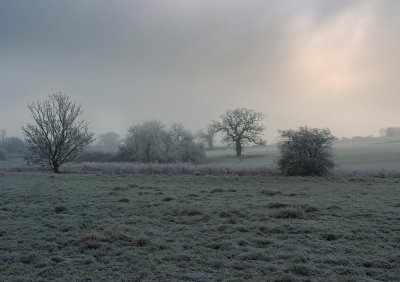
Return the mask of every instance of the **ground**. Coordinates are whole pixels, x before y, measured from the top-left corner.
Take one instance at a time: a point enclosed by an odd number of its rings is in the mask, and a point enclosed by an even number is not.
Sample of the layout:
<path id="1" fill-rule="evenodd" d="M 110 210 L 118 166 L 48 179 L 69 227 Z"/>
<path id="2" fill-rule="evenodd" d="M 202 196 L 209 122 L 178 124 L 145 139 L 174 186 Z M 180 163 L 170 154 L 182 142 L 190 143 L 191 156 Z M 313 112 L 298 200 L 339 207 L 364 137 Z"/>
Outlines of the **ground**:
<path id="1" fill-rule="evenodd" d="M 38 172 L 0 172 L 0 281 L 56 280 L 71 281 L 268 281 L 396 281 L 400 275 L 400 179 L 348 178 L 308 178 L 269 176 L 219 176 L 114 174 L 110 173 L 67 173 L 58 175 Z"/>

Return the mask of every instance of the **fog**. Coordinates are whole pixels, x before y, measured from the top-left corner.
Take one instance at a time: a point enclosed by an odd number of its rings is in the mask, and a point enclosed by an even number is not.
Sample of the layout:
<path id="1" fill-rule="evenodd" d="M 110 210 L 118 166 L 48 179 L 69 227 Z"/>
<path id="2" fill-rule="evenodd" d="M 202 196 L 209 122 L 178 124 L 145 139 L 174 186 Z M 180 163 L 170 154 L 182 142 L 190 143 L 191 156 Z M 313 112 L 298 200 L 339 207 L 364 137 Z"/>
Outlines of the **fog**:
<path id="1" fill-rule="evenodd" d="M 84 104 L 84 118 L 96 133 L 115 131 L 123 136 L 132 124 L 157 119 L 165 123 L 179 122 L 194 131 L 202 128 L 229 108 L 246 107 L 265 113 L 266 139 L 270 140 L 276 136 L 277 130 L 307 125 L 313 127 L 329 127 L 335 136 L 378 135 L 381 127 L 400 125 L 399 105 L 400 101 L 398 75 L 400 40 L 398 31 L 400 24 L 400 2 L 395 0 L 358 1 L 318 0 L 259 1 L 255 0 L 237 1 L 191 0 L 161 1 L 3 1 L 0 5 L 0 129 L 6 129 L 8 136 L 22 136 L 20 128 L 31 118 L 26 104 L 59 91 Z"/>

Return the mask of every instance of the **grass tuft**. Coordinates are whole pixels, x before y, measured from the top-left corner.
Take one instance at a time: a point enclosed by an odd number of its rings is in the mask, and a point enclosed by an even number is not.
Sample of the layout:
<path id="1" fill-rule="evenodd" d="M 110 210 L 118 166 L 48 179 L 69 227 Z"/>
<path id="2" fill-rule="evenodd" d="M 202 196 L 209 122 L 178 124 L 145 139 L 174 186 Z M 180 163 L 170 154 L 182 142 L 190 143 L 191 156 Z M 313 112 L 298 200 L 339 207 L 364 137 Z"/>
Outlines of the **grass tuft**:
<path id="1" fill-rule="evenodd" d="M 289 208 L 282 209 L 272 215 L 272 217 L 280 219 L 304 219 L 305 217 L 305 215 L 302 209 L 298 208 L 289 207 Z"/>
<path id="2" fill-rule="evenodd" d="M 67 207 L 63 205 L 57 205 L 54 209 L 54 211 L 58 214 L 66 211 L 67 209 Z"/>
<path id="3" fill-rule="evenodd" d="M 336 234 L 330 233 L 325 233 L 321 235 L 323 239 L 325 239 L 327 241 L 334 241 L 340 238 L 340 236 Z"/>
<path id="4" fill-rule="evenodd" d="M 127 198 L 122 198 L 118 200 L 118 202 L 125 203 L 127 203 L 131 201 Z"/>
<path id="5" fill-rule="evenodd" d="M 220 188 L 217 188 L 212 190 L 211 189 L 210 193 L 220 193 L 225 192 L 225 190 Z"/>
<path id="6" fill-rule="evenodd" d="M 162 199 L 162 201 L 167 202 L 174 200 L 174 198 L 172 197 L 166 197 Z"/>
<path id="7" fill-rule="evenodd" d="M 281 191 L 271 190 L 263 190 L 262 189 L 261 194 L 268 196 L 272 196 L 281 195 L 282 193 Z"/>
<path id="8" fill-rule="evenodd" d="M 276 202 L 272 202 L 274 203 L 269 203 L 268 206 L 268 208 L 274 209 L 285 208 L 290 206 L 287 204 Z"/>
<path id="9" fill-rule="evenodd" d="M 204 214 L 200 211 L 196 209 L 189 208 L 187 209 L 183 209 L 181 212 L 182 215 L 189 216 L 195 216 Z"/>

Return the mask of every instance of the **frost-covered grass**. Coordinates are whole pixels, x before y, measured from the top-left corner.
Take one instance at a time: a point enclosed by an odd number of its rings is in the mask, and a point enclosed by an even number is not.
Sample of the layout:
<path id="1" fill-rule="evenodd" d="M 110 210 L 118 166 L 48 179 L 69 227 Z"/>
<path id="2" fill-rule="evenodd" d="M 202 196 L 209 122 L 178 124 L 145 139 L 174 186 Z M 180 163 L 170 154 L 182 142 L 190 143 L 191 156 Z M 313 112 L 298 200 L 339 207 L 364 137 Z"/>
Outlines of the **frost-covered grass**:
<path id="1" fill-rule="evenodd" d="M 359 170 L 400 170 L 400 137 L 381 137 L 377 138 L 368 138 L 357 140 L 338 141 L 334 143 L 334 159 L 340 169 Z M 266 165 L 273 165 L 275 161 L 279 158 L 279 151 L 274 145 L 263 147 L 246 148 L 243 153 L 243 157 L 239 158 L 235 157 L 235 153 L 233 149 L 226 149 L 207 151 L 207 158 L 209 163 L 218 164 L 230 164 L 253 165 L 257 164 Z"/>
<path id="2" fill-rule="evenodd" d="M 83 163 L 72 164 L 69 169 L 73 171 L 89 172 L 91 171 L 121 173 L 131 173 L 154 174 L 170 174 L 177 175 L 181 174 L 208 175 L 278 175 L 279 171 L 272 166 L 255 164 L 210 164 L 196 165 L 188 163 L 154 164 L 156 163 L 108 163 L 87 162 Z"/>
<path id="3" fill-rule="evenodd" d="M 8 172 L 2 171 L 0 175 L 0 281 L 178 281 L 396 281 L 400 275 L 400 183 L 398 179 L 350 178 L 308 178 L 269 176 L 152 175 L 96 173 L 67 173 L 63 174 Z"/>

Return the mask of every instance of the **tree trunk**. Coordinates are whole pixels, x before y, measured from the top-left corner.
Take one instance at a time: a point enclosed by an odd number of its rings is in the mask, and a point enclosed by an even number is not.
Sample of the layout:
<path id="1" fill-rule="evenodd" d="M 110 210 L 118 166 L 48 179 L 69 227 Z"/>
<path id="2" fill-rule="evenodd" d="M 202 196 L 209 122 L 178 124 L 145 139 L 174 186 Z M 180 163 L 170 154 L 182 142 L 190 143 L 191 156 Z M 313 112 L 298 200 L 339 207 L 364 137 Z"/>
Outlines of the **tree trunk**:
<path id="1" fill-rule="evenodd" d="M 240 141 L 236 141 L 236 156 L 239 157 L 241 156 L 242 150 L 242 145 Z"/>
<path id="2" fill-rule="evenodd" d="M 53 163 L 53 173 L 59 173 L 59 169 L 60 165 L 56 163 Z"/>

